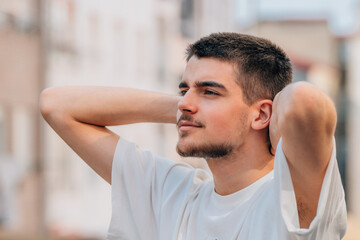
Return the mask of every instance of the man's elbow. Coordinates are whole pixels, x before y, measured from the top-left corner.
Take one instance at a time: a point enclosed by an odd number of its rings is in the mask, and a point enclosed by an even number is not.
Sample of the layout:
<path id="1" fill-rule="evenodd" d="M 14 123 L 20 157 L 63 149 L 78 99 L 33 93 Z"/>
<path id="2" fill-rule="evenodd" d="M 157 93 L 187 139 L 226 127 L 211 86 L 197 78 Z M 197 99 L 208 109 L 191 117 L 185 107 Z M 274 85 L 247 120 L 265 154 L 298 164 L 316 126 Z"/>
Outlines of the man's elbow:
<path id="1" fill-rule="evenodd" d="M 291 92 L 290 106 L 285 114 L 286 116 L 285 118 L 288 123 L 292 123 L 298 126 L 303 126 L 311 129 L 312 128 L 324 131 L 328 135 L 334 135 L 337 120 L 337 116 L 336 111 L 334 104 L 330 98 L 320 90 L 316 87 L 308 83 L 296 83 Z"/>
<path id="2" fill-rule="evenodd" d="M 39 108 L 41 113 L 45 120 L 47 120 L 56 110 L 56 102 L 55 98 L 56 94 L 56 89 L 54 88 L 49 88 L 45 89 L 41 92 L 39 100 Z"/>

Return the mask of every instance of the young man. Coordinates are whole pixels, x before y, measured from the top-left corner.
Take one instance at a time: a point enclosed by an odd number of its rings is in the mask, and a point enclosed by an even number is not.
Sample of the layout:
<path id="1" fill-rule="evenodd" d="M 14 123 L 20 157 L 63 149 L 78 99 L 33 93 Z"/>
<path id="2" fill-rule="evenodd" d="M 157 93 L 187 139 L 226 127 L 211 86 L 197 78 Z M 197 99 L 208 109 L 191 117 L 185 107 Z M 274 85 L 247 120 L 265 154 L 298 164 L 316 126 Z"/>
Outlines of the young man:
<path id="1" fill-rule="evenodd" d="M 233 33 L 218 33 L 203 38 L 189 46 L 186 69 L 179 87 L 181 97 L 131 89 L 100 87 L 68 87 L 47 89 L 41 95 L 41 111 L 45 119 L 73 150 L 104 179 L 112 184 L 113 210 L 108 239 L 192 239 L 196 240 L 207 239 L 229 240 L 234 239 L 268 240 L 291 239 L 339 239 L 344 235 L 346 227 L 346 213 L 343 190 L 337 166 L 333 136 L 336 123 L 336 111 L 330 99 L 315 87 L 307 83 L 290 83 L 292 77 L 291 62 L 282 50 L 267 40 L 251 36 Z M 135 123 L 139 122 L 176 123 L 179 136 L 177 150 L 180 155 L 202 157 L 206 159 L 212 175 L 183 163 L 176 163 L 137 148 L 135 144 L 128 142 L 109 130 L 105 126 Z"/>

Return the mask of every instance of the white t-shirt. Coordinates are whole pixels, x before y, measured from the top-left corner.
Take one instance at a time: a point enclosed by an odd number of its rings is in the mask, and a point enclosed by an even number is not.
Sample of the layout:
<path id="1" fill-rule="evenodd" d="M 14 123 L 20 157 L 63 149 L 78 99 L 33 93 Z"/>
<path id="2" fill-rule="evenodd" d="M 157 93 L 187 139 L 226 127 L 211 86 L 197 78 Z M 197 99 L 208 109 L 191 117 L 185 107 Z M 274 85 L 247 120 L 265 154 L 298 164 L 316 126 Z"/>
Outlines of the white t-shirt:
<path id="1" fill-rule="evenodd" d="M 324 179 L 318 205 L 317 214 L 308 229 L 300 229 L 299 224 L 296 200 L 286 159 L 283 153 L 280 139 L 275 156 L 274 170 L 247 187 L 235 193 L 225 196 L 218 195 L 214 190 L 214 185 L 211 175 L 204 170 L 196 169 L 184 163 L 174 162 L 155 155 L 148 151 L 141 150 L 133 143 L 120 138 L 114 156 L 112 172 L 112 217 L 107 238 L 109 240 L 121 239 L 132 240 L 231 240 L 235 239 L 246 240 L 289 240 L 302 239 L 331 240 L 340 239 L 344 236 L 346 229 L 346 209 L 343 190 L 336 160 L 335 145 Z"/>

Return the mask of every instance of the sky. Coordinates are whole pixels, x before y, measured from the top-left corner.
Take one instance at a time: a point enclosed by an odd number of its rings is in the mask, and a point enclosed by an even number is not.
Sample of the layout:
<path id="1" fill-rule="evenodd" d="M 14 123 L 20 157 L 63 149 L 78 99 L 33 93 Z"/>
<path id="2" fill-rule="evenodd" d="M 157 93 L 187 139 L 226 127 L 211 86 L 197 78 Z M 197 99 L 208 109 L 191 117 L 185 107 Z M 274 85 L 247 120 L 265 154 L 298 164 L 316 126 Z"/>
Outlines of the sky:
<path id="1" fill-rule="evenodd" d="M 237 22 L 241 27 L 246 27 L 257 21 L 282 20 L 327 20 L 330 30 L 334 35 L 341 36 L 346 36 L 355 33 L 359 27 L 359 0 L 278 0 L 234 0 L 235 6 L 235 14 Z"/>

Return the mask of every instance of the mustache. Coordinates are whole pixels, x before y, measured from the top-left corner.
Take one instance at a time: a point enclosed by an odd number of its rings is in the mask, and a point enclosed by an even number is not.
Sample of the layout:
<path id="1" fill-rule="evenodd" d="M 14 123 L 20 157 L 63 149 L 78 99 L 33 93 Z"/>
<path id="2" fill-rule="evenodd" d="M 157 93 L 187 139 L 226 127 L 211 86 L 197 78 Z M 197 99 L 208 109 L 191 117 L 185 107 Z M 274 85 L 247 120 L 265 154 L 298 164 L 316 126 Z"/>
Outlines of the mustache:
<path id="1" fill-rule="evenodd" d="M 203 125 L 204 124 L 200 122 L 195 120 L 194 119 L 191 115 L 181 115 L 179 119 L 178 120 L 176 125 L 179 126 L 180 121 L 185 120 L 183 121 L 188 121 L 195 124 L 200 126 L 201 127 L 205 126 Z"/>

